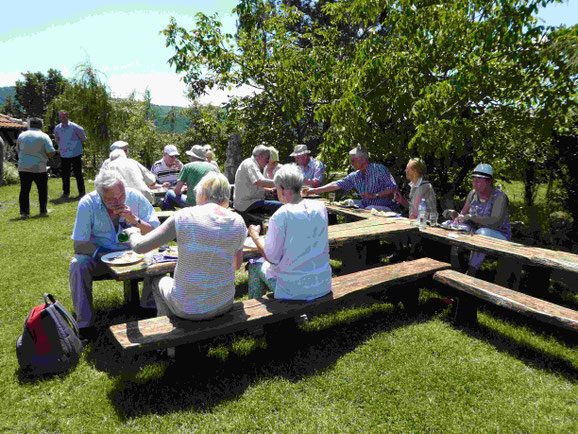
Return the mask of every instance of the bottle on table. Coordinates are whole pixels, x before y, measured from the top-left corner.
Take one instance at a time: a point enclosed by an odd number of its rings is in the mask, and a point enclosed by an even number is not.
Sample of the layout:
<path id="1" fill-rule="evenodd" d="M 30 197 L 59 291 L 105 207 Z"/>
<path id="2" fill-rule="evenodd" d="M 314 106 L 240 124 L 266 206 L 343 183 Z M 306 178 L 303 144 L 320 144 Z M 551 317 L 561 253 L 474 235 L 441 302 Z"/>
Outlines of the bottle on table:
<path id="1" fill-rule="evenodd" d="M 425 229 L 426 225 L 426 213 L 427 211 L 425 198 L 422 198 L 422 199 L 418 207 L 418 222 L 420 230 L 421 230 Z"/>

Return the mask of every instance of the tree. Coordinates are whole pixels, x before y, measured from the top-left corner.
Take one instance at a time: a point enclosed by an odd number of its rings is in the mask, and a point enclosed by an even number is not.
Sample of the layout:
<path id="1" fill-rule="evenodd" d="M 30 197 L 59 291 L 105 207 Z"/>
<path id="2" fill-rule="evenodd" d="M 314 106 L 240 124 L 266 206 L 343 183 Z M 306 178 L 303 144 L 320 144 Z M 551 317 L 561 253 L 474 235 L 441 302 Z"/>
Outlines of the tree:
<path id="1" fill-rule="evenodd" d="M 62 93 L 66 86 L 67 82 L 63 77 L 60 71 L 53 69 L 49 69 L 46 76 L 40 72 L 33 73 L 29 72 L 23 73 L 24 80 L 16 82 L 15 97 L 15 108 L 18 116 L 35 117 L 42 117 L 51 101 Z"/>
<path id="2" fill-rule="evenodd" d="M 285 1 L 241 0 L 235 10 L 240 19 L 236 36 L 222 34 L 217 16 L 197 15 L 197 28 L 190 32 L 171 21 L 164 34 L 176 53 L 169 61 L 178 72 L 183 72 L 193 95 L 198 95 L 208 87 L 253 86 L 261 92 L 253 97 L 232 101 L 228 108 L 245 126 L 252 125 L 246 132 L 263 138 L 281 130 L 290 137 L 286 142 L 321 132 L 323 139 L 320 148 L 323 157 L 334 170 L 347 165 L 347 149 L 359 142 L 365 144 L 376 160 L 384 161 L 399 174 L 410 156 L 421 155 L 428 162 L 438 189 L 452 199 L 476 162 L 490 162 L 497 166 L 499 175 L 507 173 L 502 162 L 510 154 L 512 139 L 524 144 L 531 137 L 539 147 L 548 142 L 555 119 L 563 118 L 570 108 L 576 106 L 576 75 L 569 74 L 567 53 L 553 48 L 560 35 L 553 29 L 537 25 L 535 15 L 539 7 L 552 2 L 548 0 L 449 0 L 442 4 L 428 0 Z"/>

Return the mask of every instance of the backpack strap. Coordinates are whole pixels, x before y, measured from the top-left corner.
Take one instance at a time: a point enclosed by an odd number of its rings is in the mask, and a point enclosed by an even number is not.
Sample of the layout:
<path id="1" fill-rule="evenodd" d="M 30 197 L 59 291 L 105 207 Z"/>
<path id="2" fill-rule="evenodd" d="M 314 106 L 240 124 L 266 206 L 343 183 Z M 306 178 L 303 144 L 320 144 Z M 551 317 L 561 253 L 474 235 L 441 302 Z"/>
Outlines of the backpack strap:
<path id="1" fill-rule="evenodd" d="M 76 321 L 72 316 L 61 304 L 61 303 L 56 301 L 53 295 L 45 293 L 43 295 L 45 300 L 47 304 L 53 305 L 54 307 L 70 325 L 74 330 L 77 336 L 79 335 L 79 330 L 78 325 Z"/>

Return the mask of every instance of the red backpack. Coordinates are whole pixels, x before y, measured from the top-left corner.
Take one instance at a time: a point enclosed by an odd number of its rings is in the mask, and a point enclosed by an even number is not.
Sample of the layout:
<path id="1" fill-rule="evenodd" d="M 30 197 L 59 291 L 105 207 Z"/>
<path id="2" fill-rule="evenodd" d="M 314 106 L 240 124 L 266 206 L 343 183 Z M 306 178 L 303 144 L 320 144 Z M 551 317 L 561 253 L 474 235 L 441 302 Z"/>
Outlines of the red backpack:
<path id="1" fill-rule="evenodd" d="M 79 330 L 76 321 L 60 302 L 56 301 L 52 295 L 44 294 L 45 304 L 34 307 L 26 319 L 23 332 L 16 341 L 16 350 L 18 361 L 22 371 L 32 374 L 42 374 L 66 371 L 77 363 L 83 348 L 79 335 Z"/>

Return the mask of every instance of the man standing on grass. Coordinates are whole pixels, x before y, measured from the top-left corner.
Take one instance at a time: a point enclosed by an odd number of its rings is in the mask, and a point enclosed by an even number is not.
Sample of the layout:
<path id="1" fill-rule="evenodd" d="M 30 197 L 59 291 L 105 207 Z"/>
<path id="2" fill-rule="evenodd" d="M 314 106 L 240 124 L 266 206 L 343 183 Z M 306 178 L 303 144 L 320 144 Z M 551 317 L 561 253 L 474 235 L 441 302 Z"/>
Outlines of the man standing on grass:
<path id="1" fill-rule="evenodd" d="M 121 175 L 116 170 L 101 170 L 94 181 L 95 190 L 82 198 L 79 203 L 73 232 L 71 237 L 74 242 L 74 255 L 69 266 L 69 284 L 75 313 L 83 338 L 90 338 L 94 336 L 93 319 L 93 305 L 92 282 L 95 277 L 105 276 L 109 273 L 108 268 L 100 259 L 104 254 L 114 251 L 130 250 L 129 242 L 119 242 L 118 235 L 129 226 L 138 227 L 144 235 L 160 224 L 149 201 L 138 191 L 126 187 Z M 142 307 L 149 307 L 154 301 L 150 286 L 144 285 L 141 303 Z"/>
<path id="2" fill-rule="evenodd" d="M 83 151 L 82 144 L 86 139 L 86 135 L 84 129 L 80 126 L 68 120 L 68 112 L 63 110 L 59 112 L 60 123 L 54 128 L 54 135 L 59 148 L 62 166 L 62 177 L 63 193 L 61 197 L 62 201 L 68 199 L 70 194 L 70 175 L 72 170 L 76 179 L 79 196 L 78 199 L 85 195 L 85 188 L 82 170 L 82 161 L 81 159 Z"/>
<path id="3" fill-rule="evenodd" d="M 24 132 L 19 135 L 17 141 L 18 163 L 18 170 L 21 188 L 19 197 L 20 213 L 21 219 L 28 219 L 30 211 L 29 195 L 32 183 L 36 184 L 39 198 L 40 216 L 44 217 L 48 215 L 47 205 L 48 195 L 48 186 L 47 163 L 48 159 L 56 153 L 51 140 L 48 135 L 41 131 L 43 124 L 42 120 L 38 118 L 31 118 L 29 121 L 29 130 Z"/>

